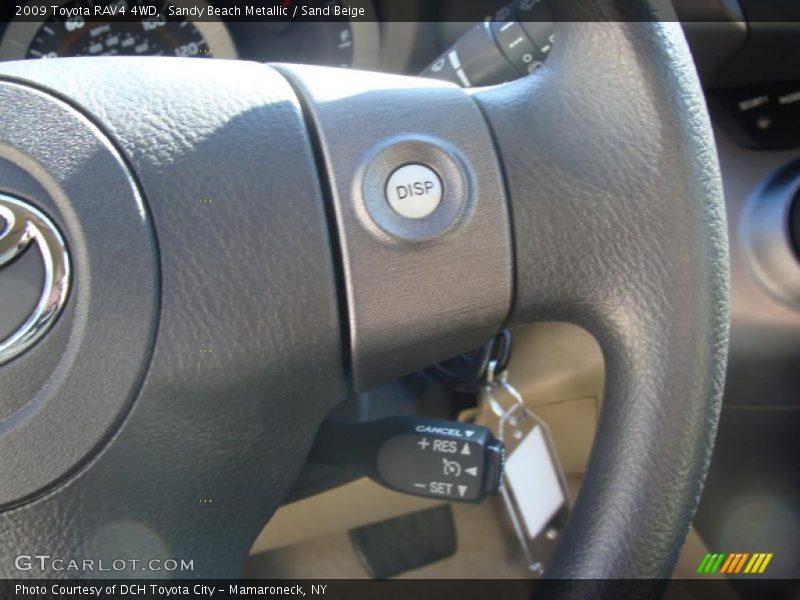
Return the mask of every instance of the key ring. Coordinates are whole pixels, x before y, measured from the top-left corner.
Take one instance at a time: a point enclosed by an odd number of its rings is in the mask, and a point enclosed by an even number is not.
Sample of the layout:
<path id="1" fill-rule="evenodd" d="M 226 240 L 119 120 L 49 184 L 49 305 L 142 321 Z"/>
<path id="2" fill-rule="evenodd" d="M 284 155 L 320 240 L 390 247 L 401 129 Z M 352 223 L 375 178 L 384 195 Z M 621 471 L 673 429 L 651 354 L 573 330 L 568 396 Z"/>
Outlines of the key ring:
<path id="1" fill-rule="evenodd" d="M 503 371 L 496 375 L 496 365 L 495 361 L 490 361 L 486 375 L 486 382 L 484 386 L 484 391 L 489 405 L 492 411 L 502 422 L 512 413 L 520 407 L 524 407 L 524 401 L 521 395 L 515 387 L 508 382 L 507 377 L 507 371 Z M 511 406 L 505 407 L 500 403 L 493 390 L 499 388 L 504 389 L 514 402 Z"/>

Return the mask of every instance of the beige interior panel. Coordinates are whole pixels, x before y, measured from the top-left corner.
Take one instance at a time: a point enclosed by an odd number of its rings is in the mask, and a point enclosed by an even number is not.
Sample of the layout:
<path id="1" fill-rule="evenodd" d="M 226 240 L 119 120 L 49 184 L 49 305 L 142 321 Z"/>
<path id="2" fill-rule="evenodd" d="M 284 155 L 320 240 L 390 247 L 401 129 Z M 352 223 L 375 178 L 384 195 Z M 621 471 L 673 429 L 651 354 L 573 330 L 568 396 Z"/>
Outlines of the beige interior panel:
<path id="1" fill-rule="evenodd" d="M 334 519 L 342 517 L 349 520 L 352 514 L 366 508 L 363 520 L 374 520 L 373 508 L 363 503 L 364 493 L 370 492 L 391 502 L 409 499 L 413 503 L 416 499 L 385 491 L 365 479 L 327 493 L 328 501 L 318 506 L 319 497 L 299 502 L 284 508 L 256 542 L 247 573 L 247 577 L 290 578 L 364 578 L 368 575 L 346 533 Z M 447 578 L 456 579 L 485 578 L 496 579 L 537 577 L 529 571 L 500 498 L 494 497 L 479 505 L 457 504 L 452 505 L 458 546 L 454 555 L 399 575 L 400 578 Z M 664 596 L 666 600 L 692 598 L 699 600 L 734 599 L 738 597 L 731 585 L 697 588 L 684 586 L 684 580 L 698 577 L 696 568 L 708 550 L 693 528 L 689 534 L 671 583 Z M 302 529 L 297 529 L 300 517 L 310 517 L 321 535 L 308 538 Z M 568 476 L 569 497 L 574 502 L 580 485 L 580 475 Z M 402 511 L 417 510 L 410 505 L 393 504 L 394 509 Z M 424 508 L 435 503 L 422 500 L 417 507 Z M 721 574 L 701 576 L 706 579 L 722 579 Z M 329 522 L 324 524 L 319 521 L 322 516 Z"/>
<path id="2" fill-rule="evenodd" d="M 568 400 L 537 406 L 535 414 L 548 425 L 565 474 L 570 475 L 581 474 L 585 471 L 594 438 L 599 409 L 599 402 L 597 398 L 583 398 L 585 399 Z"/>
<path id="3" fill-rule="evenodd" d="M 564 323 L 539 323 L 514 330 L 512 355 L 509 367 L 509 379 L 522 394 L 528 406 L 535 407 L 545 404 L 583 398 L 602 398 L 604 383 L 604 362 L 602 352 L 594 337 L 585 330 L 575 325 Z"/>
<path id="4" fill-rule="evenodd" d="M 276 513 L 256 540 L 251 550 L 251 554 L 291 545 L 313 538 L 323 536 L 417 511 L 437 505 L 442 502 L 394 492 L 364 478 L 312 497 L 283 506 Z"/>
<path id="5" fill-rule="evenodd" d="M 521 394 L 526 404 L 550 429 L 565 475 L 582 474 L 585 470 L 593 442 L 604 385 L 604 362 L 602 352 L 594 337 L 578 326 L 565 323 L 540 323 L 514 330 L 512 355 L 508 370 L 508 380 Z"/>

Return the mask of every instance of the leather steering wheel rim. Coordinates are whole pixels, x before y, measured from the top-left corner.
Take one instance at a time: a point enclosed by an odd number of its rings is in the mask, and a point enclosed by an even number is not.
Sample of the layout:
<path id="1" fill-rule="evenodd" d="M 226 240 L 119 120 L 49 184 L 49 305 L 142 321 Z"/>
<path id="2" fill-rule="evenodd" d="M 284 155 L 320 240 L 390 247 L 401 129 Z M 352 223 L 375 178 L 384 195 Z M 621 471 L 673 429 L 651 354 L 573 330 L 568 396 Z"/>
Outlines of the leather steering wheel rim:
<path id="1" fill-rule="evenodd" d="M 577 322 L 595 335 L 603 350 L 606 366 L 604 405 L 589 465 L 569 525 L 546 576 L 554 578 L 668 578 L 674 568 L 697 505 L 713 447 L 723 391 L 728 339 L 728 253 L 724 204 L 714 142 L 700 86 L 679 23 L 664 3 L 640 3 L 642 21 L 617 21 L 601 3 L 592 4 L 599 12 L 583 17 L 570 13 L 562 18 L 602 21 L 567 30 L 562 49 L 540 78 L 527 78 L 508 87 L 477 94 L 497 139 L 520 141 L 515 145 L 500 146 L 512 198 L 527 195 L 531 202 L 512 203 L 515 229 L 527 235 L 515 239 L 517 274 L 514 321 L 563 320 Z M 573 172 L 588 156 L 603 153 L 602 163 L 588 178 Z M 542 293 L 541 277 L 559 278 L 555 294 Z M 557 258 L 549 244 L 554 230 L 561 234 Z M 572 122 L 552 118 L 567 112 Z M 568 112 L 556 107 L 565 101 L 572 107 Z M 608 54 L 590 50 L 607 47 Z"/>

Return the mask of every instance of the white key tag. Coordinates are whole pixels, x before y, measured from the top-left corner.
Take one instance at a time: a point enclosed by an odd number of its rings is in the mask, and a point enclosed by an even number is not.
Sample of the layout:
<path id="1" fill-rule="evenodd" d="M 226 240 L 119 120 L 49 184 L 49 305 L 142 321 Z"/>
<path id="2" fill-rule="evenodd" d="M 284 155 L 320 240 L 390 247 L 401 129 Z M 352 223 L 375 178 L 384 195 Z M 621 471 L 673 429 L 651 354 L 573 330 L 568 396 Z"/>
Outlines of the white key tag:
<path id="1" fill-rule="evenodd" d="M 567 520 L 569 509 L 566 481 L 548 427 L 527 407 L 518 391 L 506 381 L 506 373 L 493 377 L 493 364 L 490 364 L 485 385 L 481 391 L 480 415 L 478 420 L 494 429 L 497 438 L 505 443 L 506 453 L 504 480 L 501 493 L 513 527 L 530 570 L 540 574 L 555 548 L 560 532 Z"/>

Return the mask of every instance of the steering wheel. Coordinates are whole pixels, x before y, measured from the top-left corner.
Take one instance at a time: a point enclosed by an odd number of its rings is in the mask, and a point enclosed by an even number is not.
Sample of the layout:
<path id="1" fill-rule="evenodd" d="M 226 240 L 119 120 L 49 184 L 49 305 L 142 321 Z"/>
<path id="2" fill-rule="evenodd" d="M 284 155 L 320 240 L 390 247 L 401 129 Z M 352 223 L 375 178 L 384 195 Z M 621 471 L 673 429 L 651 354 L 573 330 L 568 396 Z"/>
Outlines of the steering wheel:
<path id="1" fill-rule="evenodd" d="M 728 333 L 728 265 L 725 215 L 715 149 L 702 94 L 685 40 L 668 2 L 643 1 L 631 12 L 612 0 L 555 3 L 558 43 L 542 70 L 516 82 L 470 92 L 437 81 L 317 67 L 160 58 L 99 58 L 7 63 L 0 66 L 0 192 L 46 214 L 62 236 L 72 275 L 58 320 L 34 345 L 0 367 L 0 574 L 5 577 L 76 576 L 63 564 L 18 560 L 44 550 L 53 558 L 101 560 L 119 576 L 135 574 L 152 558 L 164 559 L 158 577 L 234 577 L 240 575 L 252 542 L 296 480 L 323 416 L 352 390 L 364 390 L 476 346 L 504 327 L 545 320 L 574 321 L 594 334 L 603 349 L 607 372 L 604 406 L 580 495 L 547 576 L 555 578 L 664 578 L 670 576 L 695 511 L 712 449 L 721 402 Z M 398 167 L 413 163 L 432 170 L 441 183 L 442 198 L 431 214 L 413 219 L 396 213 L 385 200 L 386 182 Z M 188 571 L 166 559 L 193 561 Z"/>

